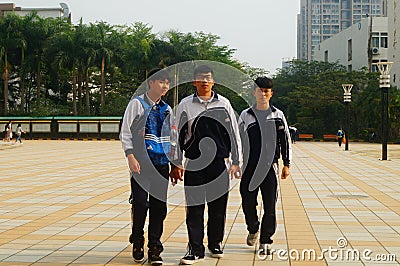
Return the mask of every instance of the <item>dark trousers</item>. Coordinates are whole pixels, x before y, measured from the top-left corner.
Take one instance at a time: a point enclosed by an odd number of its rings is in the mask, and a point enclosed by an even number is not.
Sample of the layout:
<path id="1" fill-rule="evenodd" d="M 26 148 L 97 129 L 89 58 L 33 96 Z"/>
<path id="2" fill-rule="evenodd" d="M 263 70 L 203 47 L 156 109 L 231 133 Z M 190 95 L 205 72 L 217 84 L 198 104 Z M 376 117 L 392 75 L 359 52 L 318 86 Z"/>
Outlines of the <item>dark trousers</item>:
<path id="1" fill-rule="evenodd" d="M 131 178 L 132 206 L 133 223 L 132 226 L 132 238 L 133 244 L 139 245 L 144 242 L 144 226 L 148 209 L 149 211 L 148 238 L 148 247 L 150 248 L 156 245 L 162 252 L 163 248 L 160 238 L 163 232 L 163 225 L 167 212 L 167 204 L 166 202 L 169 176 L 169 165 L 154 167 L 148 166 L 146 170 L 141 164 L 141 174 L 134 173 Z"/>
<path id="2" fill-rule="evenodd" d="M 338 143 L 339 147 L 341 147 L 343 139 L 344 138 L 338 138 Z"/>
<path id="3" fill-rule="evenodd" d="M 185 196 L 187 205 L 186 210 L 186 222 L 189 239 L 189 245 L 195 255 L 204 256 L 205 250 L 203 243 L 204 235 L 204 217 L 205 203 L 208 203 L 208 220 L 207 225 L 208 247 L 211 248 L 219 246 L 223 239 L 224 233 L 229 187 L 229 178 L 224 159 L 216 159 L 208 166 L 201 170 L 195 171 L 191 171 L 193 165 L 190 161 L 186 167 L 184 180 L 185 186 Z"/>
<path id="4" fill-rule="evenodd" d="M 252 191 L 249 190 L 250 181 L 253 177 L 250 170 L 250 174 L 246 174 L 247 170 L 244 174 L 240 184 L 240 192 L 242 199 L 242 206 L 248 231 L 251 233 L 255 233 L 259 230 L 260 224 L 257 214 L 257 207 L 258 203 L 257 200 L 258 192 L 261 191 L 264 212 L 261 224 L 260 243 L 265 244 L 270 244 L 273 242 L 271 238 L 274 234 L 276 230 L 276 203 L 277 197 L 278 177 L 277 172 L 278 174 L 277 164 L 273 164 L 261 184 Z"/>

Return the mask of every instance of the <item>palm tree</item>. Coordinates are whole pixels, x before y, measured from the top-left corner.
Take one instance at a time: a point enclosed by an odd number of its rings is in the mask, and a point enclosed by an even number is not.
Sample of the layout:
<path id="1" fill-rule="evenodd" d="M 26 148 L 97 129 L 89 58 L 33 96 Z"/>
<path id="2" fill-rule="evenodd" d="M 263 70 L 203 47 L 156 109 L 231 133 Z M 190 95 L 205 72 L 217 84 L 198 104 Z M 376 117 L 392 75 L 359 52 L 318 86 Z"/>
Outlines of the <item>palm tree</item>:
<path id="1" fill-rule="evenodd" d="M 126 38 L 124 44 L 124 58 L 123 62 L 126 72 L 137 73 L 137 79 L 141 81 L 147 77 L 147 72 L 151 66 L 152 67 L 159 64 L 159 58 L 157 59 L 157 63 L 152 62 L 152 55 L 155 44 L 156 35 L 151 32 L 153 28 L 141 22 L 137 22 L 125 30 Z"/>
<path id="2" fill-rule="evenodd" d="M 52 39 L 49 54 L 55 54 L 55 59 L 54 64 L 60 69 L 65 68 L 69 70 L 71 79 L 72 89 L 73 115 L 75 116 L 78 114 L 76 100 L 77 96 L 76 87 L 76 82 L 77 72 L 79 64 L 79 52 L 80 48 L 78 39 L 77 38 L 78 35 L 75 29 L 72 26 L 67 30 L 62 31 L 59 35 L 54 35 Z"/>
<path id="3" fill-rule="evenodd" d="M 9 73 L 11 68 L 11 64 L 9 61 L 9 53 L 16 49 L 20 48 L 24 50 L 26 46 L 26 43 L 20 30 L 20 27 L 22 19 L 18 16 L 14 14 L 8 14 L 1 23 L 1 31 L 3 35 L 0 41 L 0 55 L 2 55 L 2 65 L 4 85 L 4 114 L 7 115 L 9 111 L 9 102 L 8 104 L 9 96 L 9 90 L 8 86 L 9 80 Z"/>
<path id="4" fill-rule="evenodd" d="M 83 81 L 85 90 L 85 97 L 86 115 L 90 115 L 90 100 L 89 77 L 89 68 L 94 65 L 96 54 L 97 38 L 97 32 L 95 27 L 84 25 L 82 23 L 82 18 L 79 27 L 77 28 L 81 33 L 80 40 L 81 38 L 80 60 L 79 67 L 83 77 Z"/>
<path id="5" fill-rule="evenodd" d="M 91 27 L 95 28 L 97 43 L 96 52 L 95 52 L 98 58 L 101 62 L 101 90 L 100 111 L 104 110 L 105 104 L 105 75 L 106 63 L 110 63 L 111 59 L 113 55 L 113 51 L 110 45 L 110 36 L 113 30 L 113 26 L 110 25 L 105 22 L 99 22 L 96 24 L 91 24 Z"/>

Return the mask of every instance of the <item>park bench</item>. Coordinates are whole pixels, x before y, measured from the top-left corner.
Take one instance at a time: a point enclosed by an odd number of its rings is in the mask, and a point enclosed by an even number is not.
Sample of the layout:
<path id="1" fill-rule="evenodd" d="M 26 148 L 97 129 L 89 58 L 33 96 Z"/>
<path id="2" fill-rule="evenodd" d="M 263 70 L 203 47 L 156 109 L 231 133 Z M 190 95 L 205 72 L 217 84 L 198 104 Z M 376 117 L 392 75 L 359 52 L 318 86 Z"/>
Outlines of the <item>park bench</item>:
<path id="1" fill-rule="evenodd" d="M 305 139 L 305 140 L 309 140 L 313 139 L 313 134 L 299 134 L 298 137 L 300 140 Z"/>
<path id="2" fill-rule="evenodd" d="M 337 138 L 337 135 L 335 134 L 324 134 L 323 137 L 324 140 L 334 140 L 334 142 Z"/>

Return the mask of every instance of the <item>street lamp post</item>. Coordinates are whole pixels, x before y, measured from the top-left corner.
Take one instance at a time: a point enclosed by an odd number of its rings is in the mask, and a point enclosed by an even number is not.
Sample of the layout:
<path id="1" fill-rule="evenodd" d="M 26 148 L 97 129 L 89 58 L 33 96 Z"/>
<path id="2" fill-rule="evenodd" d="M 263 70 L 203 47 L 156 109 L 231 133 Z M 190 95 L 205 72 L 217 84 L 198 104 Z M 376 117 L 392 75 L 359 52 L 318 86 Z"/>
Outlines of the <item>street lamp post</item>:
<path id="1" fill-rule="evenodd" d="M 350 105 L 349 105 L 351 101 L 351 91 L 353 87 L 353 84 L 342 84 L 342 87 L 344 91 L 344 101 L 346 108 L 346 119 L 345 138 L 346 138 L 345 149 L 347 152 L 349 149 L 349 137 L 350 119 Z"/>
<path id="2" fill-rule="evenodd" d="M 392 66 L 393 62 L 380 62 L 376 64 L 381 75 L 380 76 L 381 101 L 382 128 L 381 135 L 382 133 L 382 156 L 381 160 L 387 160 L 387 153 L 388 131 L 388 91 L 390 87 L 390 70 Z"/>

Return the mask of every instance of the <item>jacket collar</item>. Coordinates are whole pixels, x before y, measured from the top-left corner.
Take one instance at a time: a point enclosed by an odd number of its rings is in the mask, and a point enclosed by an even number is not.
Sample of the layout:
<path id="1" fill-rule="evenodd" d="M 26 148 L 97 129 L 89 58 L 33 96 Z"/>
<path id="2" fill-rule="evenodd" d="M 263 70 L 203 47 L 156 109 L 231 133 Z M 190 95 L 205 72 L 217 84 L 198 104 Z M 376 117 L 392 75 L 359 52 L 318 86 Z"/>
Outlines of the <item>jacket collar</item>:
<path id="1" fill-rule="evenodd" d="M 158 105 L 160 106 L 164 106 L 166 103 L 161 99 L 160 98 L 159 102 L 154 102 L 148 97 L 147 93 L 145 93 L 143 99 L 144 97 L 145 102 L 151 106 Z"/>
<path id="2" fill-rule="evenodd" d="M 255 115 L 254 110 L 256 109 L 256 105 L 254 105 L 250 107 L 247 112 L 248 113 L 255 117 Z M 267 110 L 266 111 L 270 110 L 271 112 L 275 112 L 277 109 L 272 105 L 269 106 L 271 107 Z"/>
<path id="3" fill-rule="evenodd" d="M 213 95 L 211 99 L 207 101 L 202 100 L 198 95 L 196 91 L 196 93 L 194 93 L 192 102 L 194 103 L 195 102 L 199 103 L 208 102 L 214 102 L 219 100 L 218 94 L 214 91 L 212 91 Z"/>

